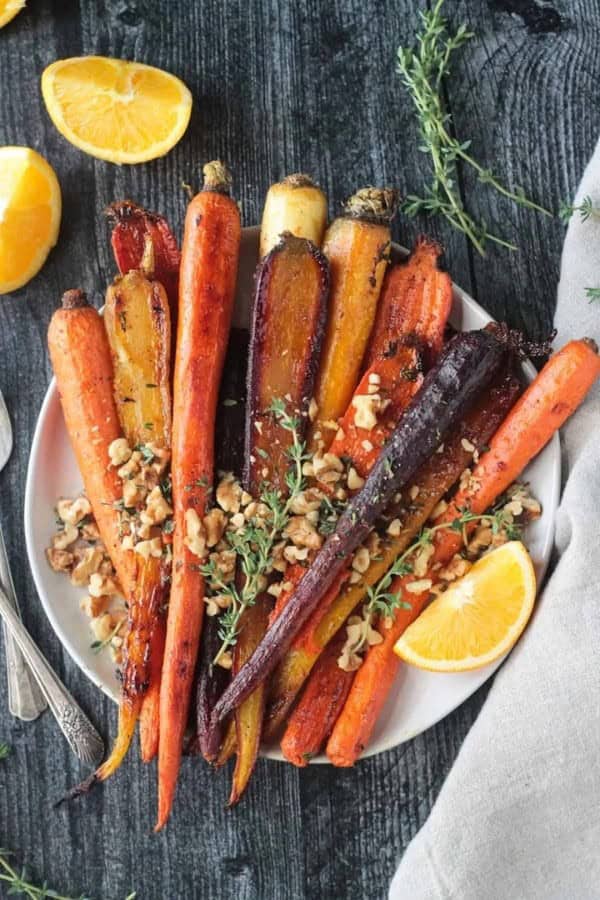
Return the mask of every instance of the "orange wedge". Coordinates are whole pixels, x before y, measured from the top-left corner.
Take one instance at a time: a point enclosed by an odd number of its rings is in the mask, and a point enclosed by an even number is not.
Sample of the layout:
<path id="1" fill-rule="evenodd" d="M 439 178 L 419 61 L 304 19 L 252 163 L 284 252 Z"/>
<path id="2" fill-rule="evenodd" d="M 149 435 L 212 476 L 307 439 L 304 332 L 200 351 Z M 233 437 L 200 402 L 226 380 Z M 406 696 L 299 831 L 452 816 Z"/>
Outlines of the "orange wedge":
<path id="1" fill-rule="evenodd" d="M 522 542 L 512 541 L 501 546 L 476 562 L 471 569 L 428 606 L 415 622 L 409 626 L 394 647 L 396 654 L 406 662 L 417 667 L 438 672 L 460 672 L 482 667 L 494 661 L 511 649 L 522 633 L 531 615 L 536 595 L 536 579 L 530 556 Z"/>
<path id="2" fill-rule="evenodd" d="M 0 147 L 0 294 L 5 294 L 21 287 L 37 274 L 57 240 L 61 216 L 61 194 L 59 184 L 54 171 L 44 158 L 29 147 Z"/>
<path id="3" fill-rule="evenodd" d="M 7 24 L 25 7 L 25 0 L 0 0 L 0 28 Z"/>
<path id="4" fill-rule="evenodd" d="M 141 163 L 164 155 L 179 141 L 188 126 L 192 105 L 192 96 L 183 82 L 170 73 L 144 64 L 103 57 L 91 56 L 59 60 L 47 67 L 42 76 L 42 93 L 50 117 L 61 134 L 78 148 L 98 158 L 120 164 Z"/>

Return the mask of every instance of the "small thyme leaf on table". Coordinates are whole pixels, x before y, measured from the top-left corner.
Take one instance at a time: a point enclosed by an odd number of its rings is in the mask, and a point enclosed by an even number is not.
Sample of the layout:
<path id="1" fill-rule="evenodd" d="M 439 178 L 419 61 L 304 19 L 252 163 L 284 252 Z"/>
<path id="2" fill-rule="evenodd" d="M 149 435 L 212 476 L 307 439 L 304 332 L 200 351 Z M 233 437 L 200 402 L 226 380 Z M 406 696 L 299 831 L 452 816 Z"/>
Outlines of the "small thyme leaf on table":
<path id="1" fill-rule="evenodd" d="M 11 754 L 11 749 L 10 745 L 4 742 L 0 742 L 0 761 L 5 759 Z"/>
<path id="2" fill-rule="evenodd" d="M 600 301 L 600 287 L 587 287 L 585 290 L 587 299 L 591 303 Z"/>
<path id="3" fill-rule="evenodd" d="M 592 198 L 586 195 L 580 204 L 574 205 L 567 203 L 563 203 L 559 210 L 559 217 L 564 222 L 568 222 L 575 213 L 579 213 L 581 218 L 582 222 L 586 222 L 590 218 L 600 219 L 600 207 L 594 205 Z"/>

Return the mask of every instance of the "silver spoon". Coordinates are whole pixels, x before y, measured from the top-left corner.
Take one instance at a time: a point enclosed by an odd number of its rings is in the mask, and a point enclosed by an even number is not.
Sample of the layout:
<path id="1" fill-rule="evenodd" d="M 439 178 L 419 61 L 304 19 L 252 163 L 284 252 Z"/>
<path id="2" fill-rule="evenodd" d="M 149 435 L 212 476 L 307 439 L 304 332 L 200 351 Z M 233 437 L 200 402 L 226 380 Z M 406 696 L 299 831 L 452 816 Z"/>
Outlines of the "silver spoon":
<path id="1" fill-rule="evenodd" d="M 12 715 L 27 722 L 35 719 L 45 709 L 47 704 L 18 647 L 4 625 L 3 630 L 6 652 L 8 692 L 8 706 Z M 11 423 L 2 393 L 0 391 L 0 472 L 4 468 L 11 454 L 13 445 L 13 437 Z M 18 604 L 11 574 L 2 530 L 0 525 L 0 584 L 4 589 L 8 599 L 18 614 Z"/>
<path id="2" fill-rule="evenodd" d="M 4 590 L 0 587 L 0 615 L 14 638 L 41 687 L 51 709 L 73 752 L 85 763 L 95 766 L 100 762 L 104 754 L 104 745 L 101 738 L 85 714 L 60 681 L 31 637 L 8 599 Z"/>

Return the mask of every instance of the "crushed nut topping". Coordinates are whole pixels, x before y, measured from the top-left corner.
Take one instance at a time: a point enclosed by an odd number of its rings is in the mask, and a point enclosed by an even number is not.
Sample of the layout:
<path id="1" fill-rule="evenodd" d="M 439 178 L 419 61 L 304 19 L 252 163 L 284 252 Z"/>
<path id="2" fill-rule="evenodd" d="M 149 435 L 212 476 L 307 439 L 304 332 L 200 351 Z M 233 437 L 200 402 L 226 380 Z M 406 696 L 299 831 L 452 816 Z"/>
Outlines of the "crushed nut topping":
<path id="1" fill-rule="evenodd" d="M 126 438 L 121 437 L 112 441 L 108 449 L 108 452 L 111 466 L 115 468 L 119 467 L 127 462 L 131 457 L 132 451 Z"/>
<path id="2" fill-rule="evenodd" d="M 191 553 L 200 559 L 205 557 L 207 545 L 206 539 L 206 535 L 203 524 L 197 512 L 193 507 L 189 507 L 185 512 L 185 516 L 186 534 L 184 539 L 184 543 Z"/>

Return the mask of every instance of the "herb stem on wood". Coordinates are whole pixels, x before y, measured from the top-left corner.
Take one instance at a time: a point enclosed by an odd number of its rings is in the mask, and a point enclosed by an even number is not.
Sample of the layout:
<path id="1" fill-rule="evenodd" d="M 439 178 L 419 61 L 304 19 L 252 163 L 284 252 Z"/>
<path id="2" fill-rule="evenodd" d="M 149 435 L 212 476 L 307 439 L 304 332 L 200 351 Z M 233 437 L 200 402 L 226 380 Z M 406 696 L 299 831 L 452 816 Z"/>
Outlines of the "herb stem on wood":
<path id="1" fill-rule="evenodd" d="M 421 213 L 442 215 L 454 227 L 467 237 L 480 254 L 484 255 L 486 241 L 490 241 L 510 249 L 516 249 L 515 245 L 488 231 L 485 223 L 476 221 L 466 210 L 456 182 L 458 162 L 463 162 L 474 170 L 480 183 L 489 185 L 498 193 L 520 206 L 550 215 L 549 211 L 526 197 L 522 189 L 509 190 L 490 169 L 485 168 L 468 152 L 470 141 L 462 142 L 450 133 L 451 116 L 446 109 L 442 95 L 444 77 L 448 74 L 451 55 L 473 36 L 463 23 L 453 35 L 448 32 L 446 21 L 442 18 L 441 11 L 444 0 L 437 0 L 433 10 L 421 13 L 423 28 L 417 38 L 417 45 L 414 49 L 402 47 L 398 49 L 398 70 L 416 108 L 423 143 L 420 149 L 431 157 L 433 176 L 431 184 L 425 188 L 425 196 L 408 195 L 403 206 L 404 212 L 411 217 Z"/>

